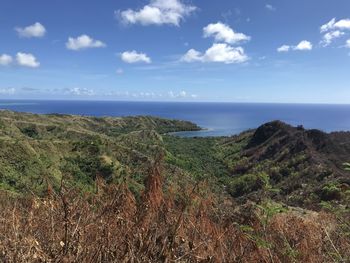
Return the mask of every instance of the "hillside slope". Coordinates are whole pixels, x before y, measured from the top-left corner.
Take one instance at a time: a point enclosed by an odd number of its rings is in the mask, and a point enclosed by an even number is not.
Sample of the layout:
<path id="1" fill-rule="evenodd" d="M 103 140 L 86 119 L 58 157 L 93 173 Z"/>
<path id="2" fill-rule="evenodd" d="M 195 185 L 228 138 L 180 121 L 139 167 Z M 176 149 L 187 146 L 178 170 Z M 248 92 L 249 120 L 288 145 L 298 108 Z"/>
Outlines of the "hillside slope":
<path id="1" fill-rule="evenodd" d="M 26 192 L 33 192 L 40 193 L 51 187 L 57 189 L 61 184 L 62 178 L 68 184 L 84 190 L 93 190 L 95 177 L 101 177 L 109 182 L 121 180 L 122 178 L 131 177 L 132 188 L 142 188 L 145 167 L 160 154 L 164 152 L 161 134 L 170 132 L 186 130 L 199 130 L 198 126 L 189 122 L 173 120 L 168 120 L 152 117 L 101 118 L 65 115 L 39 115 L 6 111 L 0 111 L 0 188 L 19 193 Z"/>
<path id="2" fill-rule="evenodd" d="M 200 129 L 196 125 L 188 122 L 147 117 L 103 118 L 63 115 L 39 115 L 1 111 L 0 116 L 0 218 L 1 225 L 0 246 L 0 261 L 5 262 L 242 262 L 272 262 L 276 263 L 315 262 L 348 262 L 350 258 L 350 208 L 349 173 L 343 163 L 349 161 L 350 133 L 327 133 L 295 127 L 276 121 L 233 137 L 203 138 L 183 138 L 172 136 L 168 132 Z"/>
<path id="3" fill-rule="evenodd" d="M 231 175 L 236 179 L 231 182 L 231 193 L 234 197 L 238 197 L 258 199 L 262 195 L 264 180 L 268 180 L 273 191 L 268 194 L 273 198 L 295 206 L 305 206 L 311 208 L 316 208 L 321 201 L 330 201 L 335 200 L 340 202 L 345 200 L 345 196 L 350 189 L 350 173 L 344 169 L 344 164 L 350 160 L 350 132 L 339 132 L 327 134 L 318 130 L 307 130 L 302 127 L 294 127 L 278 121 L 274 121 L 263 125 L 257 129 L 225 140 L 218 146 L 221 150 L 221 157 L 229 167 Z"/>

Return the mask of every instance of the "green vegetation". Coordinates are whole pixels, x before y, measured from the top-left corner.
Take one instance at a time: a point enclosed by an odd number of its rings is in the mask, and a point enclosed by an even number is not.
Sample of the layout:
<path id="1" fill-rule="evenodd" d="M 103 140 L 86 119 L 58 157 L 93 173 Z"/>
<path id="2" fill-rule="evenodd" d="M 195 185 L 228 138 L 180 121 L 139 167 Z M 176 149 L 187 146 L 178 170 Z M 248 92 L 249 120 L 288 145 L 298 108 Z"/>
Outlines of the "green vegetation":
<path id="1" fill-rule="evenodd" d="M 350 163 L 344 163 L 343 165 L 345 170 L 348 171 L 350 171 Z"/>
<path id="2" fill-rule="evenodd" d="M 143 181 L 147 173 L 147 165 L 152 162 L 160 152 L 165 151 L 160 133 L 184 130 L 197 130 L 199 127 L 189 122 L 148 117 L 101 118 L 61 115 L 38 115 L 0 111 L 0 187 L 5 190 L 20 193 L 34 192 L 39 194 L 51 187 L 58 189 L 63 179 L 66 185 L 77 187 L 83 191 L 93 191 L 96 177 L 100 177 L 109 182 L 119 182 L 128 179 L 131 188 L 138 192 L 142 187 Z"/>
<path id="3" fill-rule="evenodd" d="M 167 152 L 166 162 L 182 169 L 194 175 L 198 179 L 209 179 L 213 177 L 220 178 L 224 178 L 228 176 L 228 170 L 224 163 L 218 158 L 218 150 L 217 145 L 220 139 L 216 138 L 183 138 L 172 136 L 163 136 L 164 145 Z"/>
<path id="4" fill-rule="evenodd" d="M 248 199 L 258 201 L 264 198 L 270 198 L 295 206 L 318 208 L 321 201 L 335 201 L 343 203 L 349 187 L 347 175 L 337 175 L 338 171 L 327 155 L 323 154 L 316 142 L 322 143 L 326 136 L 315 131 L 309 132 L 303 129 L 294 128 L 279 122 L 274 122 L 253 130 L 231 137 L 205 138 L 183 138 L 167 134 L 171 132 L 185 130 L 196 130 L 200 128 L 189 122 L 148 117 L 100 118 L 52 114 L 48 115 L 39 115 L 1 111 L 0 116 L 0 188 L 17 193 L 43 193 L 49 188 L 58 189 L 63 181 L 68 186 L 77 187 L 83 191 L 94 192 L 96 178 L 102 178 L 107 183 L 117 183 L 126 182 L 133 193 L 139 196 L 144 187 L 144 181 L 154 161 L 164 156 L 164 171 L 165 183 L 179 190 L 188 185 L 205 181 L 216 193 L 229 194 L 241 203 Z M 350 165 L 344 161 L 339 163 L 340 168 L 346 172 Z M 331 147 L 333 142 L 327 142 Z"/>
<path id="5" fill-rule="evenodd" d="M 267 179 L 267 175 L 262 173 L 263 174 L 247 174 L 233 178 L 229 183 L 228 188 L 229 193 L 234 197 L 239 197 L 250 194 L 251 193 L 263 189 Z"/>
<path id="6" fill-rule="evenodd" d="M 338 185 L 334 183 L 330 183 L 328 184 L 327 184 L 322 188 L 320 192 L 320 196 L 321 200 L 326 201 L 336 200 L 340 200 L 342 197 L 342 192 L 339 186 L 340 185 Z"/>
<path id="7" fill-rule="evenodd" d="M 204 262 L 254 262 L 261 259 L 266 262 L 349 262 L 350 233 L 349 223 L 350 182 L 348 156 L 350 147 L 344 147 L 344 134 L 325 134 L 292 127 L 279 122 L 273 122 L 233 137 L 203 138 L 182 138 L 168 134 L 175 131 L 200 129 L 195 125 L 188 122 L 148 117 L 100 118 L 64 115 L 39 115 L 1 111 L 0 116 L 0 220 L 5 223 L 3 234 L 0 238 L 0 249 L 7 252 L 0 254 L 0 261 L 47 262 L 53 261 L 100 262 L 158 262 L 171 261 L 198 262 L 199 257 Z"/>

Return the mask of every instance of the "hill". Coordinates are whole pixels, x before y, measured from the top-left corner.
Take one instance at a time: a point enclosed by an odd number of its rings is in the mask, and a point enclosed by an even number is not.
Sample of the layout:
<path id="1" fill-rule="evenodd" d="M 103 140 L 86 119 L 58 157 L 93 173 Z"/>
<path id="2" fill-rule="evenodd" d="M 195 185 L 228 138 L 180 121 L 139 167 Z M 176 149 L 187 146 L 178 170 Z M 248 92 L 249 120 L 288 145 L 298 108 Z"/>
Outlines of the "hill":
<path id="1" fill-rule="evenodd" d="M 350 132 L 336 132 L 328 134 L 318 130 L 306 130 L 302 126 L 294 127 L 278 121 L 274 121 L 263 125 L 255 130 L 227 139 L 219 146 L 222 150 L 222 157 L 229 168 L 232 176 L 236 178 L 231 184 L 231 193 L 234 197 L 238 197 L 258 199 L 262 195 L 264 180 L 267 180 L 273 190 L 269 195 L 275 200 L 279 200 L 291 205 L 316 209 L 322 201 L 335 201 L 345 203 L 347 194 L 350 189 L 350 174 L 343 165 L 350 160 Z M 240 145 L 236 152 L 231 150 Z"/>
<path id="2" fill-rule="evenodd" d="M 29 192 L 41 193 L 49 187 L 53 187 L 57 190 L 63 178 L 69 185 L 85 190 L 91 190 L 97 175 L 110 182 L 132 174 L 134 187 L 139 187 L 142 182 L 141 174 L 145 164 L 163 151 L 161 134 L 185 130 L 196 130 L 200 129 L 197 125 L 184 121 L 168 120 L 152 117 L 101 118 L 65 115 L 39 115 L 6 111 L 0 111 L 0 168 L 1 188 L 18 193 Z"/>
<path id="3" fill-rule="evenodd" d="M 350 200 L 348 162 L 350 158 L 350 133 L 342 132 L 327 134 L 320 131 L 294 127 L 278 121 L 271 122 L 236 136 L 212 138 L 181 138 L 168 134 L 172 132 L 201 129 L 196 125 L 189 122 L 148 117 L 101 118 L 67 115 L 40 115 L 0 111 L 0 217 L 2 232 L 0 239 L 0 260 L 4 262 L 346 262 L 350 260 L 350 215 L 349 206 Z"/>

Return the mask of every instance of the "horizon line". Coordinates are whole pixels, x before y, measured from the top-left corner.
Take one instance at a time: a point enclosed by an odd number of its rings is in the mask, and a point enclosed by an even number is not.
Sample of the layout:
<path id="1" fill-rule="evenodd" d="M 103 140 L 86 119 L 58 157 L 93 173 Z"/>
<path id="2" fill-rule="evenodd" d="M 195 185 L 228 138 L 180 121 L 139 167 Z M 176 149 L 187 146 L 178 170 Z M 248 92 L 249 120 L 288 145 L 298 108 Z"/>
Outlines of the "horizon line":
<path id="1" fill-rule="evenodd" d="M 323 102 L 268 102 L 246 101 L 208 101 L 202 100 L 204 101 L 194 100 L 181 100 L 183 101 L 177 100 L 129 100 L 115 99 L 117 100 L 109 99 L 85 99 L 87 98 L 81 99 L 37 99 L 11 98 L 4 99 L 0 98 L 0 107 L 2 102 L 7 101 L 15 102 L 16 101 L 38 101 L 42 102 L 43 101 L 66 102 L 117 102 L 140 103 L 202 103 L 225 104 L 269 104 L 302 105 L 343 105 L 345 106 L 350 105 L 350 103 Z"/>

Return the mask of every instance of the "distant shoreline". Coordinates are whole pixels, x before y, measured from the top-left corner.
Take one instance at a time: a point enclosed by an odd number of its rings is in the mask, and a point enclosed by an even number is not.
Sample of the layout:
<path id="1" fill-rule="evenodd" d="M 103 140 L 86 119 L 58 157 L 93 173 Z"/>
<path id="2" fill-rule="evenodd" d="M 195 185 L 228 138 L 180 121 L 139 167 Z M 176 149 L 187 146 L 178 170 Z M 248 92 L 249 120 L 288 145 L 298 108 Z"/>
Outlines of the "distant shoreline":
<path id="1" fill-rule="evenodd" d="M 59 100 L 55 101 L 21 100 L 0 100 L 0 108 L 18 112 L 25 112 L 37 114 L 53 114 L 74 115 L 100 117 L 151 116 L 168 119 L 185 120 L 196 124 L 202 128 L 202 130 L 193 134 L 188 133 L 184 136 L 214 137 L 229 136 L 236 135 L 246 130 L 253 129 L 265 123 L 275 120 L 280 120 L 294 126 L 302 125 L 308 129 L 318 129 L 326 132 L 341 131 L 350 131 L 350 105 L 305 104 L 274 104 L 260 103 L 256 104 L 252 103 L 224 103 L 184 102 L 180 103 L 176 102 L 152 102 L 104 101 L 65 101 Z"/>
<path id="2" fill-rule="evenodd" d="M 350 106 L 350 103 L 337 103 L 315 102 L 265 102 L 243 101 L 245 102 L 239 101 L 208 101 L 202 100 L 204 101 L 194 100 L 166 100 L 162 101 L 152 100 L 119 100 L 101 99 L 95 100 L 91 99 L 0 99 L 0 106 L 5 103 L 8 104 L 12 104 L 12 102 L 21 102 L 26 104 L 31 103 L 36 104 L 42 102 L 83 102 L 92 103 L 90 102 L 101 103 L 107 102 L 116 103 L 150 103 L 169 104 L 167 103 L 174 104 L 232 104 L 255 105 L 312 105 L 318 105 L 323 106 L 321 105 L 334 106 Z"/>

